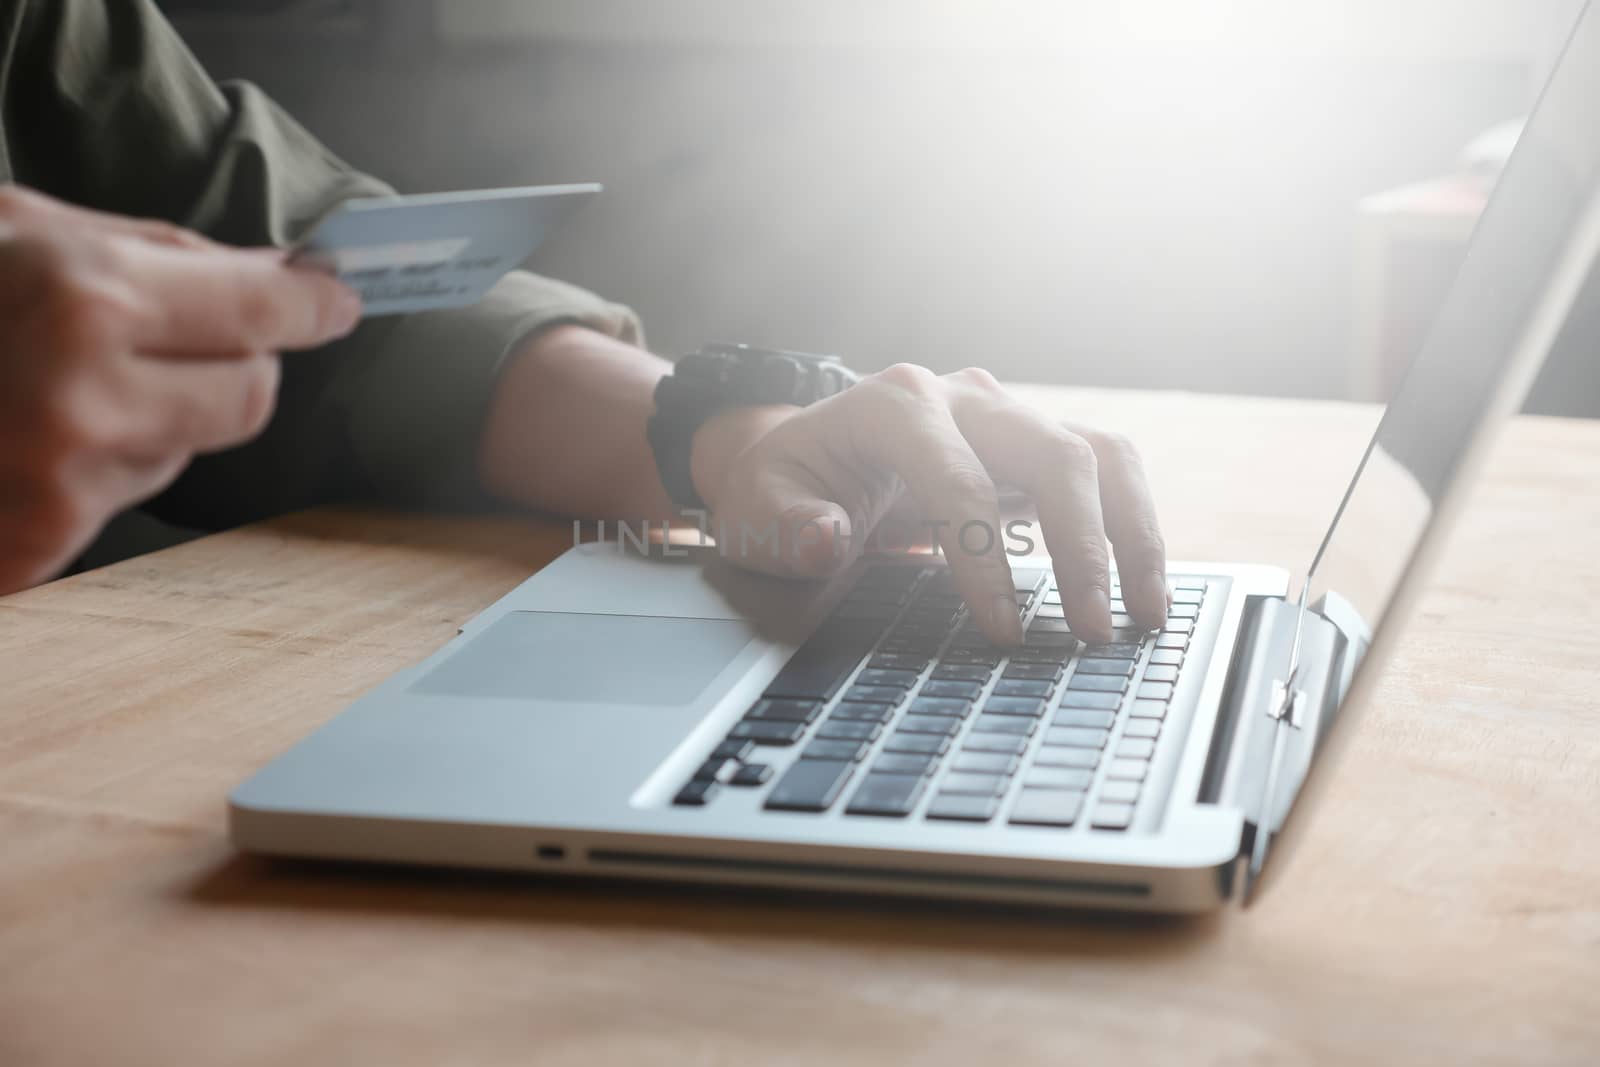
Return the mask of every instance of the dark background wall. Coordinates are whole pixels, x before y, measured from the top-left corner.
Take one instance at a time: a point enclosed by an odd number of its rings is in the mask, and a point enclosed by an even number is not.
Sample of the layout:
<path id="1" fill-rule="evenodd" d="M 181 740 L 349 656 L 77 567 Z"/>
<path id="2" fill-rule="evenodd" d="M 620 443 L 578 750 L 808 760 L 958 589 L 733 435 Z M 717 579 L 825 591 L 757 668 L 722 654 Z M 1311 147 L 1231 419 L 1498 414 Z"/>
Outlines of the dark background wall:
<path id="1" fill-rule="evenodd" d="M 835 40 L 798 45 L 607 35 L 460 40 L 438 32 L 435 9 L 420 0 L 365 3 L 324 4 L 318 20 L 275 13 L 229 17 L 176 10 L 180 27 L 215 76 L 256 80 L 349 160 L 409 191 L 599 179 L 608 192 L 542 250 L 535 267 L 597 289 L 642 311 L 655 349 L 675 354 L 708 339 L 735 339 L 838 352 L 864 368 L 908 358 L 947 370 L 974 362 L 1019 379 L 1279 394 L 1338 395 L 1350 338 L 1352 217 L 1359 196 L 1448 170 L 1470 137 L 1528 108 L 1539 56 L 1365 55 L 1038 47 L 950 42 L 916 48 Z M 1600 388 L 1582 374 L 1561 393 L 1600 396 Z"/>

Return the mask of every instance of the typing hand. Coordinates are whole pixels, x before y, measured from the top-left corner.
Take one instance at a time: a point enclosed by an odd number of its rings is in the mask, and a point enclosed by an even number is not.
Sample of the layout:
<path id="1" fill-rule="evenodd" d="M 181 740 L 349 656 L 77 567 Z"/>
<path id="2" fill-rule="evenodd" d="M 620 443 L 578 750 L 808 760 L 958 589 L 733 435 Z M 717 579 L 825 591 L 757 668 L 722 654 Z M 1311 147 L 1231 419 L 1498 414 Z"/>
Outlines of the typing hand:
<path id="1" fill-rule="evenodd" d="M 712 511 L 711 528 L 727 558 L 756 569 L 798 576 L 823 576 L 848 565 L 864 546 L 865 536 L 908 492 L 946 557 L 963 598 L 990 640 L 1013 644 L 1022 638 L 995 481 L 1025 490 L 1038 510 L 1045 547 L 1053 558 L 1064 614 L 1075 633 L 1088 640 L 1110 640 L 1108 535 L 1113 547 L 1129 612 L 1142 626 L 1159 627 L 1167 606 L 1164 545 L 1139 457 L 1122 437 L 1054 422 L 1010 396 L 986 371 L 971 369 L 940 377 L 918 366 L 897 365 L 809 408 L 775 407 L 732 409 L 707 420 L 694 441 L 693 472 L 697 489 Z"/>
<path id="2" fill-rule="evenodd" d="M 0 185 L 0 594 L 42 581 L 71 561 L 117 511 L 156 494 L 173 480 L 195 454 L 238 444 L 261 431 L 275 406 L 279 350 L 314 346 L 349 332 L 360 316 L 359 297 L 332 279 L 287 267 L 275 250 L 233 250 L 167 224 L 84 211 L 13 185 Z"/>

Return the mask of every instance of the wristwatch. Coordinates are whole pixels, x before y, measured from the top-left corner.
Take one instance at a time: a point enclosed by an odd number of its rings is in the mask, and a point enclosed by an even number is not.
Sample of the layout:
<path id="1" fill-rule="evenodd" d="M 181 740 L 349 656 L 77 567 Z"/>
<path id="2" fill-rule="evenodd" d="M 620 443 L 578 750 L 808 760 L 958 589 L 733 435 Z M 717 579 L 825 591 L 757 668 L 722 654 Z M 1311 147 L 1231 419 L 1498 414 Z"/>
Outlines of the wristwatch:
<path id="1" fill-rule="evenodd" d="M 654 393 L 655 409 L 646 430 L 662 482 L 674 504 L 683 509 L 705 510 L 705 504 L 694 487 L 691 470 L 691 450 L 695 432 L 713 415 L 729 407 L 772 404 L 808 405 L 844 390 L 860 379 L 835 356 L 760 348 L 742 344 L 711 344 L 678 360 L 672 373 L 661 379 Z"/>

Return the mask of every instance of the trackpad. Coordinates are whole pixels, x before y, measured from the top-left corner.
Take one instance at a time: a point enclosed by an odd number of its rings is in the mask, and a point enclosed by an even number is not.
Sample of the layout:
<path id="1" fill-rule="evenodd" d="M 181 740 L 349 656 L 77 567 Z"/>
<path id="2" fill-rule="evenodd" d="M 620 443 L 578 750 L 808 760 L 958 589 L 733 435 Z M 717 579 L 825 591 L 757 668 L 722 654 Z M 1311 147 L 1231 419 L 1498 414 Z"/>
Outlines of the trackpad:
<path id="1" fill-rule="evenodd" d="M 748 624 L 738 620 L 548 612 L 511 612 L 487 627 L 464 647 L 412 685 L 415 692 L 466 697 L 569 702 L 684 706 L 693 702 L 752 639 Z"/>

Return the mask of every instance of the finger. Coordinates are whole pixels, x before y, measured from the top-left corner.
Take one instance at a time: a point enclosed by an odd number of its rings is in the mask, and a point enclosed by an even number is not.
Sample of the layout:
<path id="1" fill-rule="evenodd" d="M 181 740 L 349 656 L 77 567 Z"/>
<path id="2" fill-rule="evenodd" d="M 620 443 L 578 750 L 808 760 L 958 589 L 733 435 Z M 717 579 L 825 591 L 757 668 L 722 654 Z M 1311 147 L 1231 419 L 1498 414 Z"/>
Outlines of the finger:
<path id="1" fill-rule="evenodd" d="M 806 474 L 803 464 L 774 466 L 763 465 L 723 494 L 723 501 L 712 520 L 711 532 L 722 555 L 744 567 L 788 577 L 820 578 L 833 573 L 848 562 L 853 529 L 846 508 L 827 499 L 828 488 Z"/>
<path id="2" fill-rule="evenodd" d="M 210 452 L 232 447 L 255 437 L 266 427 L 275 406 L 280 375 L 280 362 L 273 353 L 257 351 L 223 359 L 203 360 L 138 357 L 134 372 L 144 403 L 145 419 L 138 452 L 147 457 Z"/>
<path id="3" fill-rule="evenodd" d="M 1131 442 L 1121 436 L 1087 428 L 1068 427 L 1088 441 L 1096 454 L 1100 475 L 1100 496 L 1106 529 L 1114 548 L 1124 601 L 1136 622 L 1149 629 L 1158 629 L 1166 618 L 1169 596 L 1166 583 L 1166 549 L 1141 458 Z"/>
<path id="4" fill-rule="evenodd" d="M 839 428 L 855 452 L 875 466 L 898 474 L 936 528 L 936 540 L 945 554 L 956 586 L 987 638 L 999 644 L 1020 643 L 1022 635 L 1013 582 L 1002 541 L 998 494 L 992 479 L 952 417 L 941 383 L 927 370 L 907 365 L 894 366 L 839 396 L 836 409 L 844 425 Z"/>
<path id="5" fill-rule="evenodd" d="M 1087 441 L 1027 407 L 997 395 L 959 400 L 953 405 L 958 425 L 986 466 L 997 475 L 1024 487 L 1033 499 L 1039 512 L 1045 544 L 1052 558 L 1064 614 L 1071 629 L 1087 642 L 1102 642 L 1111 640 L 1109 557 L 1102 515 L 1097 458 Z"/>
<path id="6" fill-rule="evenodd" d="M 287 266 L 277 250 L 243 250 L 217 246 L 210 249 L 188 249 L 124 240 L 118 249 L 121 269 L 135 287 L 141 312 L 136 318 L 134 342 L 139 349 L 170 354 L 297 349 L 323 344 L 349 332 L 360 318 L 360 297 L 337 280 L 314 270 Z"/>

